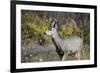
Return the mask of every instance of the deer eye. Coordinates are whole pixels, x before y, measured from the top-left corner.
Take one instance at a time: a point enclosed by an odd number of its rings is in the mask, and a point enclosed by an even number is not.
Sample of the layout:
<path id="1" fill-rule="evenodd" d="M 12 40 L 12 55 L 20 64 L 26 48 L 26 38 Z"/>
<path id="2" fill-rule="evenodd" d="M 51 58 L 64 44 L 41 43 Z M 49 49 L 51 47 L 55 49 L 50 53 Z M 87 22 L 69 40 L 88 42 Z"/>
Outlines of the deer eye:
<path id="1" fill-rule="evenodd" d="M 52 28 L 49 30 L 52 31 Z"/>
<path id="2" fill-rule="evenodd" d="M 51 27 L 49 27 L 48 30 L 51 30 Z"/>

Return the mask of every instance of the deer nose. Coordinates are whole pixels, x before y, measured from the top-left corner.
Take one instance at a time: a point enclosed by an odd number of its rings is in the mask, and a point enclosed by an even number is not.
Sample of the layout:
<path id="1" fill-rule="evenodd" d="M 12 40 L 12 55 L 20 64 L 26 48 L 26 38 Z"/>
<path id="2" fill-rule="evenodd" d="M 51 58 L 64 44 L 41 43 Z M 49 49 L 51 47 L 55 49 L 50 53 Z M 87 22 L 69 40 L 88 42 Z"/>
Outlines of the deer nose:
<path id="1" fill-rule="evenodd" d="M 44 36 L 46 33 L 47 32 L 44 32 Z"/>

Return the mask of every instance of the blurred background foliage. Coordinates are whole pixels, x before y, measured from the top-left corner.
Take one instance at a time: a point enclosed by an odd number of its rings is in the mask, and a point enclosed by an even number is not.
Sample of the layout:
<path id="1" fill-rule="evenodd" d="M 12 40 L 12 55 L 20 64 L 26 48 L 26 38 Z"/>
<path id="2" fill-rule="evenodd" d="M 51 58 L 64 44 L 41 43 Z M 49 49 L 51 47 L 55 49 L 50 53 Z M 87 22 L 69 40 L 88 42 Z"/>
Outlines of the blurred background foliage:
<path id="1" fill-rule="evenodd" d="M 56 19 L 57 19 L 58 23 L 59 21 L 58 26 L 58 32 L 61 38 L 64 39 L 74 35 L 79 36 L 83 39 L 85 45 L 86 44 L 90 44 L 90 14 L 88 13 L 84 13 L 68 12 L 58 12 L 42 11 L 36 11 L 26 10 L 22 10 L 21 13 L 21 41 L 23 46 L 26 45 L 27 45 L 33 42 L 38 42 L 38 44 L 42 45 L 51 43 L 53 42 L 49 39 L 51 38 L 45 35 L 44 34 L 45 31 L 48 30 L 48 26 L 50 25 L 49 18 L 52 17 Z"/>

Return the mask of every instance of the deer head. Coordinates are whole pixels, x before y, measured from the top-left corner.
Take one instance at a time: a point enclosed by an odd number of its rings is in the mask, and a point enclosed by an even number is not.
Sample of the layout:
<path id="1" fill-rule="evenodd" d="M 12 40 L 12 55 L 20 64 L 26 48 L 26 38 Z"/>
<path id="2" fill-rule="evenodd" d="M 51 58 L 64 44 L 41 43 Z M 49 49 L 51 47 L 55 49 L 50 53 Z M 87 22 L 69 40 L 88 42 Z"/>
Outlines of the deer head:
<path id="1" fill-rule="evenodd" d="M 46 35 L 51 36 L 53 37 L 53 35 L 54 37 L 56 33 L 57 35 L 57 23 L 58 23 L 56 19 L 53 19 L 51 22 L 51 23 L 48 28 L 48 30 L 44 32 Z"/>

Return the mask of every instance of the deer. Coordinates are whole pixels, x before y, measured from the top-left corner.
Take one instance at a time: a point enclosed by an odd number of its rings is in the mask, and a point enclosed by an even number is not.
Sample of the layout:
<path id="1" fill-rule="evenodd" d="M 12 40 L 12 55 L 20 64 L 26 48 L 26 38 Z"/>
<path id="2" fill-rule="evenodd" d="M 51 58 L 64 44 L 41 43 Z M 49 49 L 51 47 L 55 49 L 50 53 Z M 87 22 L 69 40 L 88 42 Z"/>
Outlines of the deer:
<path id="1" fill-rule="evenodd" d="M 53 21 L 48 28 L 49 29 L 45 31 L 44 34 L 50 36 L 56 48 L 56 51 L 61 61 L 65 61 L 69 55 L 75 54 L 73 55 L 75 56 L 77 60 L 81 60 L 81 50 L 83 45 L 83 41 L 82 38 L 81 38 L 78 36 L 72 36 L 68 38 L 64 39 L 61 39 L 61 38 L 58 33 L 57 29 L 58 25 L 58 21 L 57 20 L 53 20 Z"/>

